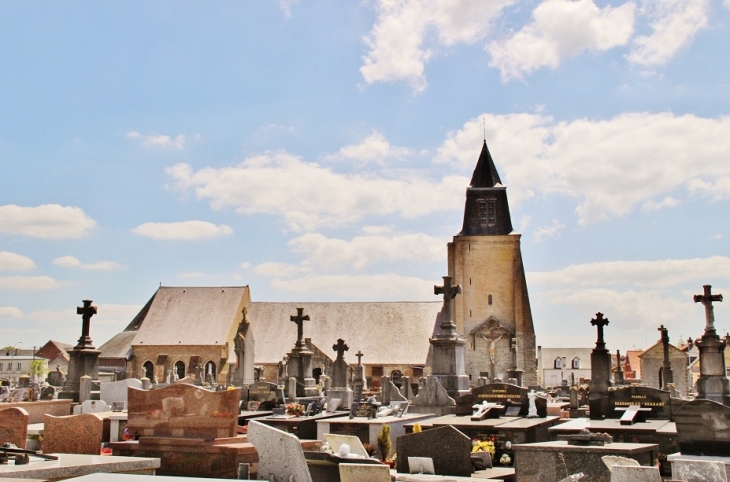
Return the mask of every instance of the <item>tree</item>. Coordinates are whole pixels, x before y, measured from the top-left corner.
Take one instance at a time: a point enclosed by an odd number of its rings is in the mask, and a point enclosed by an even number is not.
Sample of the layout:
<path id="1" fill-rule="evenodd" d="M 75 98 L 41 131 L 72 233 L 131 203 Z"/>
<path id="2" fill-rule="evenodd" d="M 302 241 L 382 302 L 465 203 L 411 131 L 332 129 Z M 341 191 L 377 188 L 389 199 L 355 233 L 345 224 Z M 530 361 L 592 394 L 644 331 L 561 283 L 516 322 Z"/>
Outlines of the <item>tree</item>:
<path id="1" fill-rule="evenodd" d="M 42 378 L 48 371 L 43 359 L 35 359 L 31 361 L 29 368 L 29 374 L 35 379 Z"/>

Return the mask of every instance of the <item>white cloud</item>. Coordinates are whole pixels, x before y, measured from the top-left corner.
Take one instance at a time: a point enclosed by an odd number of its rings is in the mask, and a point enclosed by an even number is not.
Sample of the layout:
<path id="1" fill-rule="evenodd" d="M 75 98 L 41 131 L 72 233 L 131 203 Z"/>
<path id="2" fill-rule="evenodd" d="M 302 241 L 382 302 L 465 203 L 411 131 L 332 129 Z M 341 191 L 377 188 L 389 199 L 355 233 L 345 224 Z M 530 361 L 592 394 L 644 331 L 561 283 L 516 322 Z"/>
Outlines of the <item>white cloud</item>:
<path id="1" fill-rule="evenodd" d="M 560 231 L 567 226 L 563 223 L 554 219 L 551 224 L 547 226 L 543 226 L 536 229 L 534 234 L 534 238 L 536 242 L 540 242 L 546 238 L 560 237 Z"/>
<path id="2" fill-rule="evenodd" d="M 284 14 L 287 19 L 291 18 L 292 13 L 291 12 L 291 7 L 295 4 L 299 2 L 299 0 L 279 0 L 279 5 Z"/>
<path id="3" fill-rule="evenodd" d="M 398 214 L 408 218 L 426 215 L 438 211 L 458 208 L 464 203 L 461 199 L 468 180 L 460 176 L 448 176 L 437 182 L 425 179 L 417 172 L 391 174 L 389 178 L 366 174 L 340 174 L 314 163 L 305 163 L 298 157 L 281 151 L 253 156 L 236 166 L 221 168 L 205 168 L 194 172 L 188 164 L 179 164 L 167 169 L 167 173 L 175 180 L 177 189 L 194 189 L 198 199 L 208 199 L 215 210 L 230 206 L 242 214 L 261 213 L 276 213 L 284 217 L 291 230 L 311 230 L 321 225 L 340 225 L 357 221 L 368 215 Z"/>
<path id="4" fill-rule="evenodd" d="M 605 51 L 628 43 L 633 32 L 635 5 L 629 2 L 617 7 L 607 6 L 601 9 L 591 0 L 546 0 L 536 7 L 532 15 L 532 21 L 520 30 L 504 40 L 490 42 L 486 48 L 492 58 L 490 65 L 499 69 L 503 81 L 518 79 L 542 67 L 556 68 L 562 60 L 574 57 L 585 51 Z"/>
<path id="5" fill-rule="evenodd" d="M 14 253 L 2 251 L 0 254 L 0 270 L 29 270 L 37 267 L 31 258 Z"/>
<path id="6" fill-rule="evenodd" d="M 29 277 L 27 276 L 11 276 L 9 277 L 0 277 L 0 289 L 36 290 L 37 289 L 50 289 L 55 288 L 59 285 L 57 281 L 50 277 L 46 276 Z"/>
<path id="7" fill-rule="evenodd" d="M 173 148 L 179 150 L 183 150 L 187 139 L 184 134 L 179 134 L 174 137 L 166 135 L 154 134 L 148 135 L 144 135 L 136 131 L 131 131 L 126 134 L 127 138 L 139 140 L 144 147 L 151 148 Z M 194 137 L 199 140 L 199 134 Z"/>
<path id="8" fill-rule="evenodd" d="M 706 195 L 716 199 L 730 199 L 730 164 L 726 161 L 730 154 L 730 117 L 704 118 L 691 115 L 676 116 L 670 113 L 626 113 L 607 120 L 578 119 L 570 122 L 556 122 L 549 117 L 534 114 L 486 115 L 470 120 L 458 131 L 450 133 L 438 152 L 437 161 L 455 163 L 465 169 L 472 169 L 475 161 L 475 146 L 482 142 L 482 120 L 486 121 L 491 150 L 502 179 L 509 188 L 510 201 L 514 204 L 537 194 L 562 194 L 577 198 L 576 211 L 582 224 L 600 222 L 629 213 L 638 205 L 648 209 L 679 204 L 688 196 Z"/>
<path id="9" fill-rule="evenodd" d="M 429 301 L 437 301 L 433 294 L 434 281 L 428 281 L 418 278 L 389 273 L 376 275 L 343 275 L 311 276 L 284 280 L 277 278 L 271 281 L 272 287 L 279 290 L 297 293 L 306 293 L 311 296 L 324 295 L 324 299 L 330 300 L 334 297 L 341 297 L 351 300 L 401 301 L 405 300 L 414 301 L 420 300 Z"/>
<path id="10" fill-rule="evenodd" d="M 330 238 L 318 233 L 308 233 L 290 241 L 289 245 L 296 252 L 304 255 L 308 263 L 319 269 L 329 269 L 347 266 L 359 270 L 380 261 L 388 261 L 393 262 L 403 260 L 414 262 L 432 262 L 441 260 L 445 257 L 447 239 L 427 235 L 423 233 L 403 234 L 389 236 L 377 235 L 358 236 L 350 241 L 342 239 Z"/>
<path id="11" fill-rule="evenodd" d="M 624 285 L 660 289 L 666 288 L 696 281 L 703 284 L 706 279 L 730 279 L 730 257 L 724 256 L 714 256 L 709 258 L 673 259 L 653 261 L 610 261 L 573 265 L 551 272 L 532 272 L 528 274 L 528 280 L 532 283 L 536 283 L 548 286 L 562 285 L 568 287 L 574 287 Z"/>
<path id="12" fill-rule="evenodd" d="M 643 0 L 642 13 L 651 19 L 650 26 L 652 30 L 652 34 L 637 36 L 634 40 L 634 46 L 631 51 L 626 57 L 631 63 L 646 66 L 655 66 L 667 64 L 677 53 L 680 49 L 691 42 L 697 32 L 703 28 L 707 27 L 710 8 L 710 0 Z"/>
<path id="13" fill-rule="evenodd" d="M 94 220 L 85 214 L 83 210 L 77 207 L 63 206 L 56 204 L 50 204 L 33 207 L 23 207 L 11 204 L 0 206 L 0 232 L 49 239 L 81 238 L 97 225 Z"/>
<path id="14" fill-rule="evenodd" d="M 22 311 L 16 307 L 0 306 L 0 320 L 5 319 L 21 319 L 25 316 Z"/>
<path id="15" fill-rule="evenodd" d="M 335 161 L 350 160 L 362 163 L 374 162 L 383 166 L 385 160 L 390 158 L 401 159 L 411 155 L 415 152 L 410 148 L 392 146 L 383 135 L 377 132 L 374 132 L 360 143 L 348 145 L 340 149 L 337 153 L 325 157 L 324 161 Z"/>
<path id="16" fill-rule="evenodd" d="M 369 48 L 368 52 L 363 58 L 363 64 L 360 71 L 367 83 L 382 82 L 407 81 L 415 91 L 420 92 L 424 90 L 427 84 L 424 73 L 425 65 L 434 53 L 434 47 L 424 46 L 429 29 L 435 30 L 439 42 L 446 46 L 462 43 L 471 44 L 485 37 L 492 22 L 506 6 L 513 4 L 516 0 L 462 0 L 458 2 L 451 0 L 379 0 L 376 5 L 378 17 L 375 25 L 364 40 Z"/>
<path id="17" fill-rule="evenodd" d="M 654 211 L 666 207 L 676 207 L 679 203 L 676 199 L 670 196 L 667 196 L 662 200 L 658 202 L 651 200 L 648 201 L 643 204 L 642 209 L 643 211 L 648 212 Z"/>
<path id="18" fill-rule="evenodd" d="M 88 270 L 111 270 L 123 268 L 122 264 L 112 261 L 102 261 L 91 263 L 81 263 L 81 261 L 72 256 L 63 256 L 53 260 L 54 265 L 65 267 L 77 267 Z"/>
<path id="19" fill-rule="evenodd" d="M 149 237 L 156 240 L 196 240 L 212 238 L 228 235 L 233 233 L 233 229 L 226 225 L 217 225 L 203 221 L 192 220 L 192 221 L 165 223 L 156 223 L 152 222 L 144 223 L 132 229 L 131 232 L 138 235 Z"/>

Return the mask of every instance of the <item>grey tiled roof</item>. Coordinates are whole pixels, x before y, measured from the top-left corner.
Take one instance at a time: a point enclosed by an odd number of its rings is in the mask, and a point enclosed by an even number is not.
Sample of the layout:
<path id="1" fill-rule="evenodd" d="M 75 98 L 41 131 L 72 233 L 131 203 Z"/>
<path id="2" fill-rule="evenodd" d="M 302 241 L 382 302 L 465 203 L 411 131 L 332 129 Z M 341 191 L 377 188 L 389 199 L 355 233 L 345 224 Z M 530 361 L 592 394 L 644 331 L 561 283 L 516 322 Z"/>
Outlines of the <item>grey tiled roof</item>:
<path id="1" fill-rule="evenodd" d="M 130 348 L 134 341 L 135 336 L 137 335 L 137 331 L 124 331 L 115 335 L 97 349 L 101 352 L 100 358 L 125 358 L 128 354 Z"/>
<path id="2" fill-rule="evenodd" d="M 248 286 L 242 287 L 160 287 L 154 297 L 134 340 L 133 345 L 206 345 L 225 344 L 237 318 L 240 314 L 247 298 Z"/>
<path id="3" fill-rule="evenodd" d="M 251 302 L 247 317 L 255 336 L 255 364 L 276 363 L 295 346 L 297 334 L 296 324 L 290 321 L 290 316 L 296 314 L 296 307 L 302 307 L 311 320 L 304 322 L 304 338 L 312 338 L 312 343 L 334 359 L 337 354 L 331 349 L 339 337 L 345 340 L 350 349 L 345 354 L 345 360 L 352 365 L 356 363 L 355 353 L 361 350 L 364 355 L 362 359 L 363 364 L 389 364 L 422 365 L 426 363 L 430 345 L 428 340 L 432 333 L 443 302 L 299 302 Z"/>

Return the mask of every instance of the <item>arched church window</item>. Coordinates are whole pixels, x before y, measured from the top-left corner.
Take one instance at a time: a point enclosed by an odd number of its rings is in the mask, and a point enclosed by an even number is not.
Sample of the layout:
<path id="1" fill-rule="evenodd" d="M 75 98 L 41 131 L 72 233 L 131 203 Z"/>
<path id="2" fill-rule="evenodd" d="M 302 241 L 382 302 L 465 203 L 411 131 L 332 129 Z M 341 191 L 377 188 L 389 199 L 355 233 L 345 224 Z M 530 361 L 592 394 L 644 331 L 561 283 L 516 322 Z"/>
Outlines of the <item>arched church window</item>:
<path id="1" fill-rule="evenodd" d="M 185 363 L 181 361 L 177 361 L 174 366 L 175 372 L 176 374 L 179 379 L 185 378 L 186 375 L 185 370 Z"/>
<path id="2" fill-rule="evenodd" d="M 144 376 L 149 379 L 153 381 L 154 370 L 154 366 L 152 362 L 148 360 L 143 364 Z"/>
<path id="3" fill-rule="evenodd" d="M 207 381 L 211 376 L 214 381 L 216 378 L 216 364 L 212 361 L 208 361 L 205 365 L 205 377 Z"/>
<path id="4" fill-rule="evenodd" d="M 400 388 L 402 381 L 403 373 L 399 370 L 393 370 L 390 376 L 392 383 Z"/>
<path id="5" fill-rule="evenodd" d="M 572 368 L 575 369 L 579 369 L 580 367 L 580 361 L 578 357 L 574 357 L 572 361 Z"/>
<path id="6" fill-rule="evenodd" d="M 557 357 L 554 361 L 554 368 L 557 369 L 562 369 L 563 367 L 562 363 L 562 359 L 561 357 Z"/>

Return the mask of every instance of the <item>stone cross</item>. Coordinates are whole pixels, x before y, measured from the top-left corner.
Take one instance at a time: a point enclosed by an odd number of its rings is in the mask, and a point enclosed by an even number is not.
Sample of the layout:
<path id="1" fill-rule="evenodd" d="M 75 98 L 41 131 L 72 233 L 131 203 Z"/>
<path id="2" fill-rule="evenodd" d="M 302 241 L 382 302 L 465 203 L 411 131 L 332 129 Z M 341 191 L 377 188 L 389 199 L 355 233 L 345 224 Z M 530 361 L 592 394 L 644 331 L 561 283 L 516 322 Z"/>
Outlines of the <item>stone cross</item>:
<path id="1" fill-rule="evenodd" d="M 605 343 L 604 338 L 603 327 L 609 325 L 609 320 L 603 317 L 604 315 L 600 312 L 596 313 L 596 318 L 591 320 L 591 325 L 597 326 L 597 336 L 596 349 L 605 349 Z"/>
<path id="2" fill-rule="evenodd" d="M 336 344 L 332 346 L 334 347 L 333 348 L 337 353 L 337 358 L 339 359 L 343 359 L 344 357 L 344 352 L 349 350 L 349 348 L 342 339 L 338 339 Z"/>
<path id="3" fill-rule="evenodd" d="M 361 359 L 364 355 L 359 349 L 358 351 L 355 355 L 358 359 L 358 366 L 362 366 Z"/>
<path id="4" fill-rule="evenodd" d="M 673 383 L 673 376 L 671 368 L 671 364 L 669 358 L 669 342 L 668 329 L 661 325 L 658 329 L 661 333 L 661 339 L 663 346 L 663 364 L 662 373 L 663 383 L 661 388 L 666 389 L 667 383 Z"/>
<path id="5" fill-rule="evenodd" d="M 297 316 L 292 315 L 289 320 L 297 324 L 297 340 L 295 346 L 296 348 L 300 348 L 304 347 L 303 336 L 303 321 L 310 321 L 309 315 L 303 315 L 304 308 L 297 308 Z"/>
<path id="6" fill-rule="evenodd" d="M 706 318 L 706 325 L 705 332 L 715 332 L 714 319 L 714 311 L 712 303 L 715 302 L 722 302 L 724 297 L 720 294 L 713 295 L 711 292 L 711 285 L 703 285 L 704 291 L 703 295 L 694 295 L 693 299 L 695 303 L 701 302 L 705 306 Z"/>
<path id="7" fill-rule="evenodd" d="M 463 293 L 459 284 L 452 286 L 452 277 L 448 276 L 443 276 L 444 286 L 434 286 L 434 294 L 436 295 L 443 294 L 442 322 L 440 326 L 442 329 L 447 331 L 449 335 L 456 335 L 455 330 L 456 326 L 452 320 L 452 301 L 457 295 Z"/>
<path id="8" fill-rule="evenodd" d="M 93 343 L 90 337 L 90 320 L 93 315 L 97 314 L 97 306 L 91 306 L 92 300 L 83 300 L 83 307 L 77 307 L 77 314 L 82 315 L 82 334 L 78 341 L 76 348 L 78 349 L 89 348 L 94 348 Z"/>

